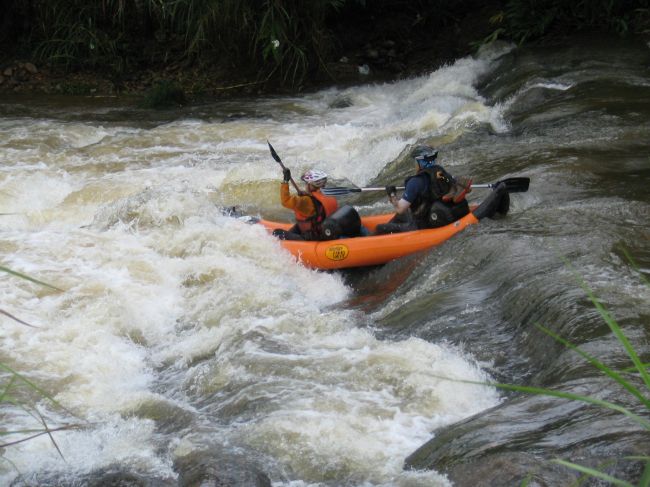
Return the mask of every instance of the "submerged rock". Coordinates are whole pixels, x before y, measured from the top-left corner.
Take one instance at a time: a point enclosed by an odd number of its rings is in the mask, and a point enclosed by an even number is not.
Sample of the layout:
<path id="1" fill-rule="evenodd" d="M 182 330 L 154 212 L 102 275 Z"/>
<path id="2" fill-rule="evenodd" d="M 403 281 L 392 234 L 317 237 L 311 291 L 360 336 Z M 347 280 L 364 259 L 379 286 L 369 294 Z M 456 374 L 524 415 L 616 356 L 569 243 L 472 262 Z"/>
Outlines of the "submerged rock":
<path id="1" fill-rule="evenodd" d="M 581 477 L 578 472 L 553 462 L 556 458 L 602 470 L 615 477 L 632 482 L 638 481 L 642 468 L 641 463 L 624 459 L 624 457 L 648 455 L 647 432 L 624 415 L 607 409 L 591 406 L 581 402 L 543 396 L 528 396 L 515 399 L 461 422 L 436 431 L 436 436 L 407 457 L 404 468 L 408 470 L 435 470 L 448 476 L 456 487 L 472 486 L 519 485 L 527 479 L 536 481 L 530 485 L 546 486 L 569 485 Z M 578 381 L 565 385 L 562 389 L 584 394 L 584 388 L 598 389 L 594 381 Z M 620 403 L 620 393 L 600 383 L 601 399 Z M 622 406 L 634 409 L 633 401 Z"/>
<path id="2" fill-rule="evenodd" d="M 58 487 L 62 486 L 77 487 L 175 487 L 177 483 L 175 479 L 157 477 L 125 471 L 116 466 L 103 469 L 80 476 L 70 476 L 70 474 L 57 472 L 58 473 L 47 472 L 23 476 L 20 476 L 11 483 L 11 487 L 31 487 L 35 486 L 44 487 Z"/>
<path id="3" fill-rule="evenodd" d="M 175 461 L 174 468 L 179 474 L 178 485 L 184 487 L 215 487 L 238 486 L 261 487 L 271 487 L 271 482 L 268 476 L 251 460 L 246 455 L 228 451 L 217 448 L 216 450 L 206 451 L 195 451 L 179 458 Z"/>

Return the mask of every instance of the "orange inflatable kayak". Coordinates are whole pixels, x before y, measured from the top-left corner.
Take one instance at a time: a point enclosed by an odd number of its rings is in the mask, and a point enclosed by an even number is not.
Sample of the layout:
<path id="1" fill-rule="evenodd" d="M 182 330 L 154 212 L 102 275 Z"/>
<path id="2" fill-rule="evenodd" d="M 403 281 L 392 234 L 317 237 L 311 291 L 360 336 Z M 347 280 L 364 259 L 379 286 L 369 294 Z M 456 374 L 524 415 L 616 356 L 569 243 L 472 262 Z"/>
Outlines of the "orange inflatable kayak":
<path id="1" fill-rule="evenodd" d="M 495 190 L 480 204 L 467 214 L 454 222 L 437 228 L 424 229 L 406 232 L 372 236 L 361 236 L 321 241 L 281 240 L 282 246 L 287 250 L 301 263 L 312 268 L 327 270 L 377 265 L 440 245 L 470 225 L 477 224 L 483 217 L 491 217 L 497 212 L 504 214 L 508 211 L 509 195 L 504 188 L 502 191 Z M 361 224 L 372 233 L 378 224 L 387 222 L 394 214 L 366 216 L 361 217 Z M 288 230 L 292 225 L 291 223 L 280 223 L 262 219 L 257 222 L 263 225 L 271 232 L 276 229 Z"/>

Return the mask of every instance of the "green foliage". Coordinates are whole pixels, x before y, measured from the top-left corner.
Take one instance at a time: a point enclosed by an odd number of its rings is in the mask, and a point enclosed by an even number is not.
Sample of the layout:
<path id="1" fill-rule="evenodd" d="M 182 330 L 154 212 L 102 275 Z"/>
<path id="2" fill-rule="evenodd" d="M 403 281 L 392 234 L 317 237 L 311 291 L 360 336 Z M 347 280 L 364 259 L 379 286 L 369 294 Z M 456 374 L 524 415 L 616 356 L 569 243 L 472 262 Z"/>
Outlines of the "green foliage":
<path id="1" fill-rule="evenodd" d="M 175 82 L 168 80 L 161 80 L 154 85 L 146 94 L 143 101 L 143 107 L 148 108 L 158 109 L 175 107 L 186 103 L 186 97 L 181 87 Z"/>
<path id="2" fill-rule="evenodd" d="M 626 2 L 611 0 L 508 0 L 503 13 L 504 27 L 506 36 L 520 43 L 539 38 L 550 33 L 569 34 L 579 31 L 595 30 L 599 31 L 612 32 L 623 35 L 629 32 L 638 10 L 648 6 L 648 0 L 630 0 Z"/>
<path id="3" fill-rule="evenodd" d="M 286 83 L 296 85 L 312 70 L 319 68 L 333 41 L 325 26 L 328 16 L 338 10 L 347 0 L 315 0 L 308 2 L 293 0 L 146 0 L 139 2 L 126 2 L 122 0 L 41 0 L 36 2 L 32 18 L 23 19 L 31 23 L 30 38 L 37 43 L 35 53 L 38 58 L 70 68 L 103 67 L 122 74 L 132 65 L 139 64 L 146 50 L 151 58 L 163 62 L 170 57 L 172 52 L 178 57 L 206 62 L 216 58 L 220 62 L 228 62 L 236 69 L 256 68 L 262 78 L 277 75 Z"/>
<path id="4" fill-rule="evenodd" d="M 227 67 L 249 79 L 252 72 L 259 82 L 272 78 L 296 87 L 307 77 L 319 71 L 323 71 L 336 42 L 332 32 L 338 27 L 339 36 L 346 36 L 346 30 L 353 28 L 379 39 L 386 35 L 399 37 L 404 32 L 435 36 L 438 29 L 458 24 L 468 13 L 476 9 L 476 1 L 409 0 L 309 0 L 31 0 L 29 9 L 22 0 L 9 0 L 1 27 L 0 39 L 10 39 L 11 33 L 32 48 L 38 61 L 47 61 L 72 69 L 89 68 L 106 70 L 119 80 L 132 70 L 170 61 L 186 66 L 196 62 Z M 482 43 L 505 37 L 520 43 L 551 35 L 570 33 L 580 30 L 595 29 L 623 34 L 649 27 L 649 0 L 504 0 L 491 3 L 504 5 L 502 11 L 492 18 L 494 30 Z M 394 18 L 392 33 L 372 32 L 372 18 L 382 17 L 382 26 Z"/>
<path id="5" fill-rule="evenodd" d="M 35 26 L 34 36 L 43 40 L 37 46 L 35 54 L 39 59 L 43 59 L 72 68 L 84 65 L 94 67 L 103 64 L 113 64 L 120 65 L 119 55 L 117 47 L 120 40 L 120 32 L 112 29 L 107 29 L 110 25 L 103 16 L 99 2 L 90 2 L 76 1 L 64 2 L 39 2 L 38 22 Z"/>

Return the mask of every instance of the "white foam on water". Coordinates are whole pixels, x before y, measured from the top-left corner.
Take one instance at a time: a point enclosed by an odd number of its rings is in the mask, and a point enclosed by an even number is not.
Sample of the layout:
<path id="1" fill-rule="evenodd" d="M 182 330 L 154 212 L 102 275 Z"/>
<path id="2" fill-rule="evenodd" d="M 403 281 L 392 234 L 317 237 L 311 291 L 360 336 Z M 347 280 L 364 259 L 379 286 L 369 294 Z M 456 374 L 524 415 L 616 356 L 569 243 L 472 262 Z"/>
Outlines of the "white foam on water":
<path id="1" fill-rule="evenodd" d="M 295 175 L 314 164 L 360 184 L 372 178 L 407 146 L 423 137 L 466 131 L 479 122 L 499 127 L 499 108 L 487 107 L 472 85 L 489 69 L 489 60 L 467 58 L 424 77 L 386 85 L 326 91 L 291 101 L 287 120 L 242 118 L 223 123 L 186 119 L 153 127 L 110 126 L 43 120 L 0 121 L 0 158 L 12 161 L 0 171 L 0 203 L 24 216 L 0 220 L 2 264 L 65 289 L 61 294 L 13 277 L 0 280 L 2 308 L 41 327 L 33 330 L 2 316 L 0 351 L 2 360 L 44 386 L 58 401 L 94 424 L 83 430 L 56 433 L 57 442 L 79 475 L 115 463 L 164 476 L 171 475 L 170 438 L 157 432 L 153 421 L 137 413 L 144 404 L 173 402 L 178 407 L 199 415 L 202 422 L 220 422 L 220 403 L 194 411 L 194 403 L 231 389 L 235 397 L 223 396 L 225 402 L 241 401 L 242 419 L 224 433 L 228 439 L 251 445 L 285 463 L 307 483 L 323 481 L 328 474 L 363 485 L 446 485 L 446 479 L 436 473 L 418 474 L 401 472 L 403 457 L 429 438 L 432 430 L 493 405 L 499 400 L 493 390 L 441 378 L 483 381 L 487 377 L 459 350 L 418 340 L 380 341 L 369 331 L 373 318 L 339 307 L 352 294 L 339 274 L 318 272 L 301 267 L 261 228 L 222 215 L 214 203 L 252 203 L 254 209 L 279 208 L 277 183 L 280 173 L 265 144 L 268 138 Z M 45 438 L 5 450 L 4 455 L 24 473 L 66 470 Z M 24 428 L 35 427 L 32 419 L 8 410 L 8 422 Z M 65 419 L 65 413 L 43 403 L 50 417 Z M 1 474 L 5 482 L 16 474 L 6 463 Z M 262 108 L 283 106 L 276 100 L 258 100 Z M 343 97 L 343 108 L 331 108 Z"/>
<path id="2" fill-rule="evenodd" d="M 464 58 L 427 76 L 384 85 L 357 87 L 344 90 L 329 90 L 301 100 L 311 114 L 289 124 L 271 124 L 265 137 L 270 139 L 281 157 L 300 171 L 313 166 L 319 166 L 335 177 L 345 177 L 358 184 L 364 184 L 378 174 L 383 167 L 398 156 L 407 144 L 412 144 L 425 137 L 455 132 L 482 123 L 490 124 L 494 130 L 501 132 L 509 129 L 501 117 L 501 108 L 488 106 L 473 86 L 490 68 L 490 59 Z M 335 108 L 338 99 L 345 102 L 342 108 Z M 261 146 L 263 156 L 266 149 Z M 267 166 L 268 170 L 278 170 Z"/>
<path id="3" fill-rule="evenodd" d="M 76 476 L 85 474 L 92 470 L 113 467 L 118 465 L 138 471 L 154 471 L 161 478 L 175 478 L 176 474 L 167 462 L 156 453 L 155 428 L 154 422 L 137 419 L 125 419 L 117 415 L 103 417 L 101 423 L 89 428 L 74 429 L 69 431 L 53 433 L 57 444 L 65 458 L 65 462 L 63 461 L 47 436 L 42 436 L 16 446 L 4 455 L 5 459 L 12 462 L 13 466 L 5 472 L 0 472 L 0 479 L 4 483 L 10 481 L 12 475 L 19 471 L 27 480 L 32 475 L 46 472 L 57 475 L 60 480 L 73 485 Z"/>
<path id="4" fill-rule="evenodd" d="M 285 362 L 285 366 L 274 367 L 273 379 L 264 381 L 259 377 L 258 393 L 264 396 L 264 390 L 277 391 L 274 382 L 282 383 L 282 401 L 274 397 L 269 401 L 279 403 L 257 419 L 241 427 L 239 432 L 250 444 L 289 465 L 299 477 L 316 482 L 331 478 L 351 478 L 377 485 L 403 477 L 402 469 L 405 452 L 411 452 L 430 438 L 433 430 L 496 404 L 498 399 L 494 390 L 487 387 L 465 384 L 457 380 L 485 381 L 486 377 L 458 351 L 416 339 L 387 343 L 377 341 L 371 334 L 356 330 L 341 330 L 327 339 L 304 342 L 300 353 L 283 357 L 260 350 L 247 350 L 248 359 L 258 363 Z M 265 369 L 248 362 L 242 369 L 250 374 Z M 309 336 L 319 336 L 313 331 Z"/>
<path id="5" fill-rule="evenodd" d="M 31 329 L 10 321 L 2 331 L 2 354 L 17 370 L 37 370 L 39 381 L 55 391 L 57 400 L 84 418 L 101 423 L 112 423 L 115 414 L 127 414 L 158 395 L 152 390 L 156 377 L 156 368 L 165 362 L 184 363 L 194 357 L 227 345 L 232 337 L 260 326 L 267 314 L 277 313 L 278 302 L 282 307 L 297 305 L 308 299 L 312 306 L 328 306 L 347 297 L 349 291 L 335 275 L 315 273 L 295 264 L 263 230 L 225 217 L 200 218 L 193 215 L 202 211 L 196 205 L 175 205 L 183 201 L 182 194 L 162 191 L 132 208 L 137 217 L 152 223 L 135 233 L 129 224 L 117 219 L 111 228 L 96 231 L 92 228 L 65 233 L 48 229 L 30 235 L 27 241 L 18 234 L 12 236 L 19 248 L 14 255 L 7 255 L 3 264 L 40 277 L 65 289 L 65 293 L 51 293 L 41 299 L 31 299 L 29 319 L 43 328 Z M 40 458 L 41 443 L 29 443 L 7 453 L 9 459 L 29 472 L 50 468 L 50 457 Z M 6 280 L 2 284 L 3 304 L 18 315 L 33 284 Z M 76 448 L 84 448 L 86 471 L 103 467 L 106 448 L 99 443 L 94 454 L 85 443 L 65 443 L 64 455 L 75 458 L 81 454 Z M 155 457 L 154 448 L 140 442 L 123 441 L 121 455 Z M 212 342 L 205 337 L 212 325 L 223 334 Z M 171 216 L 187 220 L 185 225 L 165 225 Z M 208 279 L 198 294 L 193 288 L 195 279 Z M 154 461 L 148 468 L 157 469 Z"/>
<path id="6" fill-rule="evenodd" d="M 524 88 L 529 89 L 539 88 L 553 90 L 561 91 L 565 91 L 570 89 L 575 85 L 571 83 L 568 84 L 556 82 L 536 82 Z"/>

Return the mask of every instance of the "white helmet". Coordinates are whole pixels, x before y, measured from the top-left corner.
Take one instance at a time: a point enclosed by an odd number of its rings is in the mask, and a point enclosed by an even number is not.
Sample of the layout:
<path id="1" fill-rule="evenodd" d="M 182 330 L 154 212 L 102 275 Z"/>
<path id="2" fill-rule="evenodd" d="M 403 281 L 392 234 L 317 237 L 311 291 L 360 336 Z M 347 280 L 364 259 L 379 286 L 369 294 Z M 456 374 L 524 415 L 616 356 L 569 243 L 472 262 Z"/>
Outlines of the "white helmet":
<path id="1" fill-rule="evenodd" d="M 315 169 L 306 171 L 301 177 L 301 180 L 315 187 L 320 188 L 324 187 L 326 185 L 328 176 L 325 172 Z"/>

